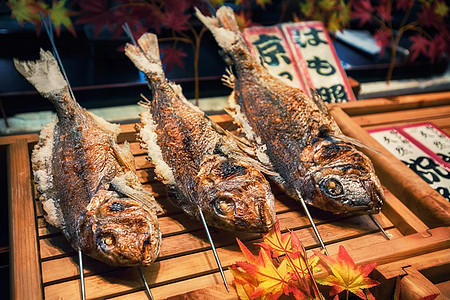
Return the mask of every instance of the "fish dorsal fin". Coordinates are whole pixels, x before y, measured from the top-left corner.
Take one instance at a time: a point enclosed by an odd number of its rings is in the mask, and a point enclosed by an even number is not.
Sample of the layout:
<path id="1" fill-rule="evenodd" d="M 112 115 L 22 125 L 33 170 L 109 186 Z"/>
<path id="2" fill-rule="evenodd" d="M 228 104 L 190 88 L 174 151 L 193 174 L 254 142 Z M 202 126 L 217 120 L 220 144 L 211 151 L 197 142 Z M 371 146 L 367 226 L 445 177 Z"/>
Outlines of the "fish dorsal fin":
<path id="1" fill-rule="evenodd" d="M 355 146 L 356 146 L 367 149 L 374 152 L 378 154 L 382 154 L 382 152 L 360 141 L 354 138 L 344 135 L 333 135 L 332 137 L 336 140 L 337 140 L 349 143 Z"/>
<path id="2" fill-rule="evenodd" d="M 132 180 L 126 177 L 130 174 L 125 173 L 125 174 L 119 177 L 115 177 L 111 182 L 111 186 L 113 187 L 115 191 L 132 199 L 139 202 L 144 205 L 148 207 L 149 209 L 155 213 L 159 213 L 164 212 L 160 205 L 156 202 L 155 198 L 148 192 L 143 189 L 140 189 L 132 186 Z"/>
<path id="3" fill-rule="evenodd" d="M 312 97 L 311 97 L 313 101 L 317 106 L 324 114 L 329 115 L 329 111 L 324 102 L 316 90 L 312 89 L 310 89 L 310 90 Z"/>

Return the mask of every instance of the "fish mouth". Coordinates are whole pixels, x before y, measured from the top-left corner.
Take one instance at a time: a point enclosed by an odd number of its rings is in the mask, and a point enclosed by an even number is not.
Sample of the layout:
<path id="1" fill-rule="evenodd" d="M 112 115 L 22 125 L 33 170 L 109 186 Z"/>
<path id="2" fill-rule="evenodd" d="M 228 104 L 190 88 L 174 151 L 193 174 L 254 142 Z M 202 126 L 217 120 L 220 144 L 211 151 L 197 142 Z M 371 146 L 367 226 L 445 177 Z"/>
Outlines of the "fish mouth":
<path id="1" fill-rule="evenodd" d="M 260 202 L 258 206 L 259 214 L 261 222 L 261 228 L 262 232 L 267 232 L 274 226 L 275 222 L 274 218 L 270 212 L 267 206 L 264 202 Z"/>
<path id="2" fill-rule="evenodd" d="M 365 180 L 363 184 L 367 192 L 370 197 L 369 210 L 366 212 L 369 213 L 376 214 L 380 212 L 384 201 L 384 194 L 382 189 L 380 188 L 370 180 Z"/>

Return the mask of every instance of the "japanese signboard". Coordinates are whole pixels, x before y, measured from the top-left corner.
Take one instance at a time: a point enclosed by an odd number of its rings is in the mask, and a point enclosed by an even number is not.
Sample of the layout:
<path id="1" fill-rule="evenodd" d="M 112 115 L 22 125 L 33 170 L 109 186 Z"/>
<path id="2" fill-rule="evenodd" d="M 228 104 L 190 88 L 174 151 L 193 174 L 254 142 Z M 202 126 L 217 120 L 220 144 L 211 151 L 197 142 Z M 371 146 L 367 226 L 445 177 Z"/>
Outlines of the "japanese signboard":
<path id="1" fill-rule="evenodd" d="M 450 138 L 442 131 L 430 123 L 419 123 L 393 127 L 370 130 L 369 133 L 381 144 L 394 155 L 404 163 L 445 198 L 450 201 Z"/>
<path id="2" fill-rule="evenodd" d="M 261 64 L 267 68 L 273 75 L 277 75 L 284 81 L 294 85 L 309 93 L 309 87 L 299 71 L 290 48 L 280 28 L 278 27 L 252 27 L 244 29 L 243 34 L 252 54 L 260 60 Z"/>
<path id="3" fill-rule="evenodd" d="M 356 100 L 339 60 L 331 40 L 322 22 L 307 22 L 283 24 L 277 27 L 252 27 L 244 30 L 244 37 L 249 45 L 251 51 L 271 73 L 289 80 L 309 94 L 311 89 L 315 89 L 326 103 L 343 102 Z"/>

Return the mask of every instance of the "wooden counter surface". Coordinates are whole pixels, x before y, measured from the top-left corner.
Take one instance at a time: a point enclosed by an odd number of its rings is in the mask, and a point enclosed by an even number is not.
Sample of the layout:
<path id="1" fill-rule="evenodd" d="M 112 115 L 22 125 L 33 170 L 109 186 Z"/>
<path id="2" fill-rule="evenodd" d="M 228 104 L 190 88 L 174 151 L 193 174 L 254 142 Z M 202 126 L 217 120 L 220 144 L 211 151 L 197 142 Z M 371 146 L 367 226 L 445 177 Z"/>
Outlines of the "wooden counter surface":
<path id="1" fill-rule="evenodd" d="M 448 277 L 448 270 L 438 266 L 450 266 L 449 203 L 425 183 L 408 173 L 408 168 L 401 168 L 402 163 L 387 154 L 380 157 L 365 151 L 373 160 L 385 190 L 387 200 L 380 214 L 374 216 L 392 239 L 387 240 L 368 216 L 335 215 L 311 208 L 311 213 L 331 255 L 336 255 L 339 245 L 344 245 L 350 254 L 359 265 L 377 260 L 377 279 L 383 284 L 383 293 L 393 292 L 396 275 L 411 274 L 405 286 L 421 278 L 416 271 L 433 275 L 431 281 L 443 274 Z M 252 244 L 261 240 L 260 234 L 248 233 L 233 233 L 210 229 L 231 290 L 229 294 L 225 290 L 202 225 L 199 221 L 192 220 L 172 204 L 167 188 L 155 180 L 152 165 L 145 159 L 145 153 L 136 142 L 133 125 L 121 125 L 122 131 L 119 140 L 129 140 L 136 161 L 138 177 L 146 189 L 152 192 L 165 209 L 165 213 L 159 217 L 163 237 L 160 256 L 153 265 L 143 270 L 155 299 L 177 298 L 182 299 L 236 299 L 236 293 L 232 283 L 233 279 L 227 268 L 236 261 L 244 259 L 234 238 L 239 237 L 252 251 L 258 249 Z M 59 231 L 46 223 L 36 194 L 29 161 L 30 151 L 37 140 L 37 135 L 0 137 L 0 145 L 7 146 L 10 224 L 11 292 L 18 299 L 80 299 L 80 286 L 77 255 Z M 424 120 L 434 123 L 446 132 L 450 132 L 450 92 L 369 100 L 330 106 L 330 110 L 346 134 L 358 138 L 378 149 L 377 145 L 364 129 L 391 124 L 414 122 Z M 84 270 L 87 299 L 148 299 L 137 268 L 112 267 L 84 256 Z M 273 191 L 276 196 L 276 209 L 281 228 L 294 230 L 307 249 L 319 249 L 318 244 L 308 220 L 298 203 L 284 195 L 274 187 Z M 225 128 L 234 129 L 230 118 L 225 115 L 211 117 Z M 408 264 L 414 267 L 406 273 L 401 270 Z M 424 264 L 414 257 L 423 257 Z"/>

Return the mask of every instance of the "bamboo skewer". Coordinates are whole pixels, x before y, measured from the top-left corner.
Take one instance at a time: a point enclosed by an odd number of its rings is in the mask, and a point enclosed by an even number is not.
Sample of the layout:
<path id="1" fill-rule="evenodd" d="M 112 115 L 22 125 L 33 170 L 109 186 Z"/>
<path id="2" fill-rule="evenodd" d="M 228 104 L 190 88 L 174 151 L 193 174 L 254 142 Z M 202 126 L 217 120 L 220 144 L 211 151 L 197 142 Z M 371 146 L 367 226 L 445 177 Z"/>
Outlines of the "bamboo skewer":
<path id="1" fill-rule="evenodd" d="M 84 273 L 83 263 L 82 254 L 81 250 L 78 250 L 79 265 L 80 281 L 80 285 L 81 299 L 84 300 L 86 299 L 85 290 Z"/>
<path id="2" fill-rule="evenodd" d="M 296 190 L 297 195 L 299 198 L 303 208 L 309 220 L 315 234 L 322 248 L 327 256 L 329 256 L 329 254 L 328 252 L 321 236 L 311 216 L 307 206 L 306 203 L 298 190 Z"/>
<path id="3" fill-rule="evenodd" d="M 153 300 L 154 299 L 153 297 L 150 289 L 146 279 L 142 270 L 140 267 L 138 267 L 142 281 L 143 281 L 145 288 L 149 297 L 149 299 Z"/>
<path id="4" fill-rule="evenodd" d="M 210 244 L 215 258 L 217 264 L 227 292 L 229 292 L 229 288 L 224 274 L 222 266 L 212 239 L 210 235 L 208 227 L 203 215 L 201 208 L 198 206 L 199 213 L 205 229 Z"/>
<path id="5" fill-rule="evenodd" d="M 372 220 L 380 230 L 382 234 L 386 237 L 386 239 L 390 240 L 390 238 L 386 232 L 376 219 L 373 215 L 374 214 L 369 214 L 369 215 Z"/>

